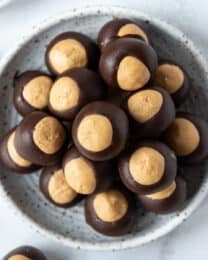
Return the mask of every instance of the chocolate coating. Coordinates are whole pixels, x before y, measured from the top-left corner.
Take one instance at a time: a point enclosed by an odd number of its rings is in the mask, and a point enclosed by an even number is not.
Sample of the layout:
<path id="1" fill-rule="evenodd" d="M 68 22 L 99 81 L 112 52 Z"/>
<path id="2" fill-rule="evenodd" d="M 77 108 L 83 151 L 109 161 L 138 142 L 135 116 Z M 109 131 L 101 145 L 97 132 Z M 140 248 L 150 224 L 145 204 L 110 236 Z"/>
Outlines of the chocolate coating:
<path id="1" fill-rule="evenodd" d="M 37 77 L 42 76 L 51 77 L 47 74 L 39 71 L 26 71 L 17 77 L 14 82 L 14 83 L 13 102 L 16 109 L 22 116 L 24 116 L 32 112 L 41 109 L 38 109 L 32 106 L 24 99 L 23 94 L 24 87 L 25 87 L 27 83 Z M 47 111 L 47 107 L 43 109 L 43 111 Z"/>
<path id="2" fill-rule="evenodd" d="M 167 146 L 159 141 L 150 140 L 148 141 L 142 141 L 140 142 L 132 148 L 131 148 L 122 155 L 119 161 L 118 165 L 120 177 L 124 185 L 130 190 L 135 193 L 142 194 L 148 194 L 156 192 L 170 185 L 175 178 L 177 170 L 177 161 L 175 156 L 172 150 Z M 140 184 L 134 180 L 130 172 L 129 167 L 129 162 L 130 158 L 134 151 L 141 147 L 148 147 L 152 148 L 156 150 L 164 157 L 165 161 L 165 166 L 164 173 L 162 177 L 157 183 L 150 185 L 144 185 Z"/>
<path id="3" fill-rule="evenodd" d="M 176 118 L 179 117 L 184 118 L 190 121 L 194 124 L 197 129 L 199 133 L 200 138 L 198 147 L 190 154 L 185 156 L 178 156 L 178 159 L 179 163 L 186 164 L 196 164 L 200 163 L 205 160 L 208 156 L 208 141 L 207 137 L 208 129 L 208 123 L 204 120 L 196 116 L 186 112 L 179 112 L 176 114 Z M 166 140 L 166 134 L 164 134 L 164 140 Z"/>
<path id="4" fill-rule="evenodd" d="M 60 150 L 53 154 L 47 154 L 40 150 L 36 145 L 33 140 L 33 134 L 34 128 L 39 121 L 49 115 L 43 112 L 37 111 L 35 111 L 25 117 L 17 128 L 16 130 L 15 139 L 15 146 L 16 148 L 23 157 L 32 162 L 35 164 L 43 165 L 44 166 L 48 166 L 55 165 L 60 159 L 63 154 L 65 147 L 64 145 Z"/>
<path id="5" fill-rule="evenodd" d="M 95 161 L 100 161 L 109 160 L 117 156 L 125 147 L 127 140 L 129 127 L 128 123 L 128 119 L 126 115 L 123 110 L 112 104 L 103 101 L 94 102 L 90 103 L 81 109 L 75 119 L 73 123 L 72 130 L 72 137 L 75 144 L 80 153 L 89 159 Z M 77 130 L 80 123 L 82 119 L 86 116 L 93 114 L 100 114 L 106 116 L 110 121 L 112 125 L 113 129 L 113 137 L 112 144 L 106 149 L 102 151 L 98 152 L 92 152 L 85 149 L 79 142 L 77 138 Z"/>
<path id="6" fill-rule="evenodd" d="M 184 77 L 184 81 L 182 85 L 175 93 L 171 94 L 170 94 L 174 102 L 175 106 L 177 106 L 177 107 L 184 103 L 184 101 L 188 98 L 190 90 L 190 80 L 187 73 L 186 72 L 182 67 L 175 63 L 171 61 L 160 61 L 158 66 L 161 65 L 166 64 L 175 65 L 180 68 L 183 73 Z"/>
<path id="7" fill-rule="evenodd" d="M 6 167 L 11 170 L 15 172 L 15 173 L 19 173 L 24 174 L 31 173 L 39 168 L 37 167 L 39 166 L 32 164 L 31 166 L 27 167 L 22 167 L 18 165 L 13 161 L 8 152 L 7 143 L 8 145 L 8 140 L 13 131 L 15 131 L 16 128 L 13 128 L 5 135 L 1 141 L 0 146 L 0 156 L 1 160 Z"/>
<path id="8" fill-rule="evenodd" d="M 170 96 L 168 92 L 164 89 L 160 87 L 152 87 L 151 90 L 155 90 L 159 92 L 162 96 L 163 98 L 163 102 L 159 112 L 147 121 L 143 123 L 141 123 L 137 121 L 130 116 L 131 117 L 130 122 L 130 126 L 131 136 L 133 140 L 138 139 L 140 139 L 146 137 L 159 137 L 171 124 L 174 120 L 175 116 L 175 107 L 171 97 Z M 128 100 L 130 96 L 124 101 L 123 106 L 126 111 L 128 111 Z"/>
<path id="9" fill-rule="evenodd" d="M 102 54 L 100 59 L 99 66 L 99 70 L 101 75 L 107 84 L 114 87 L 119 87 L 117 80 L 117 70 L 120 63 L 123 58 L 127 56 L 132 56 L 142 61 L 146 66 L 149 70 L 151 74 L 154 73 L 157 67 L 157 55 L 154 49 L 150 46 L 146 44 L 142 41 L 134 38 L 121 38 L 115 40 L 107 45 Z"/>
<path id="10" fill-rule="evenodd" d="M 102 162 L 95 162 L 91 161 L 86 158 L 85 159 L 86 161 L 94 171 L 96 180 L 96 187 L 94 191 L 95 192 L 100 192 L 105 190 L 111 187 L 112 186 L 115 179 L 115 175 L 113 171 L 113 168 L 110 161 Z M 70 161 L 74 159 L 82 156 L 78 150 L 73 146 L 69 148 L 69 149 L 64 156 L 62 166 L 64 170 L 66 164 Z"/>
<path id="11" fill-rule="evenodd" d="M 44 167 L 41 173 L 39 181 L 39 186 L 40 190 L 49 201 L 55 205 L 59 207 L 66 208 L 71 207 L 75 205 L 80 202 L 83 198 L 84 196 L 77 194 L 77 195 L 72 201 L 65 204 L 61 204 L 57 203 L 51 198 L 48 190 L 48 186 L 50 179 L 56 171 L 60 170 L 62 167 L 60 163 L 57 164 L 53 166 L 48 167 Z"/>
<path id="12" fill-rule="evenodd" d="M 78 104 L 71 108 L 63 111 L 59 111 L 55 110 L 49 102 L 49 108 L 52 113 L 58 117 L 64 120 L 72 120 L 83 106 L 90 102 L 104 99 L 106 96 L 107 89 L 102 80 L 97 73 L 86 68 L 77 68 L 70 70 L 60 75 L 57 79 L 57 80 L 62 77 L 69 77 L 74 80 L 77 84 L 79 88 L 79 97 Z"/>
<path id="13" fill-rule="evenodd" d="M 125 197 L 128 203 L 128 208 L 126 214 L 120 219 L 116 221 L 112 222 L 106 222 L 100 219 L 97 215 L 93 206 L 93 201 L 96 195 L 96 194 L 91 195 L 86 198 L 85 203 L 85 219 L 87 223 L 88 224 L 99 233 L 109 236 L 119 236 L 124 235 L 131 231 L 132 226 L 133 226 L 136 207 L 135 204 L 136 206 L 135 200 L 132 194 L 126 189 L 122 186 L 121 185 L 117 187 L 116 187 Z"/>
<path id="14" fill-rule="evenodd" d="M 96 69 L 98 64 L 99 54 L 99 50 L 97 45 L 87 36 L 81 33 L 71 31 L 69 32 L 65 32 L 55 37 L 49 44 L 46 51 L 45 56 L 45 61 L 48 68 L 53 74 L 57 75 L 59 74 L 52 65 L 48 57 L 50 51 L 53 46 L 60 41 L 67 39 L 72 39 L 76 40 L 82 44 L 85 48 L 87 53 L 87 63 L 86 67 L 94 69 Z"/>
<path id="15" fill-rule="evenodd" d="M 106 23 L 101 29 L 98 35 L 98 37 L 97 41 L 99 46 L 101 50 L 104 49 L 107 44 L 116 39 L 120 38 L 117 34 L 120 28 L 125 25 L 128 24 L 137 24 L 133 21 L 128 19 L 115 19 Z M 132 37 L 139 38 L 142 40 L 145 40 L 137 35 L 135 35 L 129 34 L 128 37 Z"/>
<path id="16" fill-rule="evenodd" d="M 32 260 L 46 260 L 46 258 L 40 250 L 35 248 L 31 246 L 21 246 L 23 247 L 19 247 L 13 250 L 4 257 L 3 260 L 7 260 L 11 257 L 15 255 L 17 255 L 19 254 L 29 258 Z"/>
<path id="17" fill-rule="evenodd" d="M 187 197 L 187 185 L 184 179 L 183 178 L 178 176 L 177 178 L 176 176 L 176 188 L 172 195 L 170 197 L 163 199 L 152 199 L 146 196 L 142 195 L 138 195 L 138 197 L 141 203 L 144 207 L 146 209 L 149 211 L 159 214 L 166 214 L 171 213 L 180 209 L 183 205 L 183 204 Z"/>

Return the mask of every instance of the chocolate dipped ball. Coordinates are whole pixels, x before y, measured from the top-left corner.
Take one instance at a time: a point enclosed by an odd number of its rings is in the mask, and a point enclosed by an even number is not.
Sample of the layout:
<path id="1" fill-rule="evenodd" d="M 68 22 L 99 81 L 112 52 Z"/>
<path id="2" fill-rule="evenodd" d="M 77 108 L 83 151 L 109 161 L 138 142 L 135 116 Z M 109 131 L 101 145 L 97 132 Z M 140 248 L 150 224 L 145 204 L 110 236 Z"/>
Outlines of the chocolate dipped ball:
<path id="1" fill-rule="evenodd" d="M 101 50 L 109 43 L 114 40 L 121 37 L 138 37 L 138 38 L 143 40 L 145 43 L 149 44 L 149 39 L 145 31 L 137 24 L 133 21 L 128 19 L 113 19 L 105 24 L 101 29 L 98 35 L 98 37 L 97 41 L 99 46 Z"/>
<path id="2" fill-rule="evenodd" d="M 139 89 L 145 86 L 150 80 L 152 75 L 155 71 L 157 67 L 157 55 L 155 51 L 151 46 L 146 44 L 142 41 L 134 38 L 120 38 L 109 43 L 105 48 L 102 53 L 99 64 L 99 70 L 101 75 L 105 81 L 109 86 L 117 87 L 123 90 L 128 91 L 134 91 Z"/>
<path id="3" fill-rule="evenodd" d="M 162 87 L 167 90 L 173 99 L 175 104 L 177 106 L 183 103 L 187 97 L 190 89 L 190 85 L 188 77 L 186 73 L 180 66 L 175 64 L 171 62 L 163 62 L 158 65 L 158 66 L 154 76 L 153 83 L 155 85 Z"/>
<path id="4" fill-rule="evenodd" d="M 120 176 L 123 183 L 127 188 L 133 192 L 141 194 L 147 194 L 157 192 L 162 189 L 166 188 L 172 183 L 175 178 L 177 170 L 177 163 L 175 155 L 169 147 L 158 141 L 150 140 L 148 141 L 143 141 L 139 143 L 132 148 L 125 152 L 121 157 L 118 164 Z"/>
<path id="5" fill-rule="evenodd" d="M 93 102 L 83 107 L 76 117 L 73 123 L 72 130 L 72 137 L 75 144 L 80 153 L 89 159 L 95 161 L 103 161 L 111 159 L 117 156 L 124 148 L 126 144 L 128 135 L 128 119 L 126 115 L 123 110 L 116 106 L 110 103 L 101 101 L 96 101 L 98 102 Z"/>
<path id="6" fill-rule="evenodd" d="M 105 87 L 103 82 L 97 73 L 85 68 L 77 68 L 66 72 L 59 76 L 52 86 L 50 93 L 49 100 L 49 108 L 52 113 L 58 117 L 65 120 L 72 120 L 81 108 L 88 103 L 93 101 L 100 100 L 105 98 L 106 87 Z"/>
<path id="7" fill-rule="evenodd" d="M 135 139 L 139 139 L 143 137 L 157 137 L 169 127 L 174 120 L 175 116 L 175 107 L 173 102 L 169 94 L 166 90 L 159 87 L 151 87 L 153 88 L 143 89 L 133 93 L 132 95 L 128 96 L 124 103 L 125 110 L 127 111 L 130 116 L 130 125 L 132 134 Z"/>
<path id="8" fill-rule="evenodd" d="M 46 113 L 38 111 L 35 111 L 25 117 L 17 128 L 14 141 L 15 147 L 24 158 L 36 164 L 44 166 L 48 166 L 56 164 L 60 159 L 63 153 L 67 139 L 65 128 L 55 117 L 51 116 Z"/>
<path id="9" fill-rule="evenodd" d="M 108 190 L 94 194 L 86 198 L 85 203 L 85 218 L 87 223 L 94 229 L 98 232 L 110 236 L 119 236 L 127 234 L 130 230 L 134 222 L 134 218 L 136 205 L 134 198 L 131 193 L 122 187 L 115 187 Z"/>
<path id="10" fill-rule="evenodd" d="M 66 208 L 74 205 L 79 202 L 82 198 L 71 186 L 69 186 L 66 180 L 63 169 L 61 165 L 62 164 L 58 164 L 53 166 L 43 168 L 39 181 L 39 186 L 41 191 L 48 200 L 57 206 Z"/>
<path id="11" fill-rule="evenodd" d="M 200 163 L 208 157 L 208 141 L 207 137 L 208 129 L 208 123 L 202 119 L 199 118 L 189 113 L 181 112 L 177 114 L 175 121 L 172 124 L 167 130 L 164 136 L 165 141 L 170 148 L 174 151 L 180 162 L 187 164 L 191 164 Z"/>
<path id="12" fill-rule="evenodd" d="M 20 155 L 17 151 L 14 144 L 15 134 L 15 128 L 8 132 L 2 140 L 0 144 L 0 156 L 1 160 L 7 168 L 17 173 L 30 173 L 37 169 L 37 165 L 36 167 L 32 162 L 27 160 Z"/>
<path id="13" fill-rule="evenodd" d="M 38 71 L 27 71 L 19 75 L 17 79 L 15 79 L 15 83 L 13 95 L 13 102 L 16 109 L 22 116 L 24 116 L 36 110 L 47 110 L 49 98 L 49 93 L 52 86 L 53 82 L 52 78 L 48 75 L 42 72 Z"/>
<path id="14" fill-rule="evenodd" d="M 164 189 L 160 190 L 159 192 L 153 193 L 146 195 L 138 195 L 138 197 L 141 203 L 144 207 L 146 209 L 149 211 L 159 214 L 166 214 L 171 213 L 180 209 L 183 205 L 183 204 L 187 197 L 187 187 L 186 183 L 182 177 L 176 177 L 176 181 L 175 179 L 169 186 Z"/>
<path id="15" fill-rule="evenodd" d="M 18 248 L 17 248 L 12 251 L 6 255 L 3 259 L 4 260 L 46 260 L 46 258 L 40 250 L 35 248 L 31 246 L 23 246 Z"/>
<path id="16" fill-rule="evenodd" d="M 82 68 L 86 67 L 90 68 L 94 68 L 96 69 L 98 62 L 99 55 L 99 51 L 97 45 L 87 36 L 83 34 L 76 32 L 65 32 L 55 37 L 50 43 L 47 48 L 45 56 L 46 65 L 51 72 L 57 75 L 61 74 L 66 71 L 70 69 L 77 68 Z"/>
<path id="17" fill-rule="evenodd" d="M 114 175 L 112 167 L 110 162 L 94 162 L 89 160 L 81 155 L 79 151 L 75 147 L 71 147 L 64 156 L 63 161 L 63 168 L 65 176 L 67 182 L 76 192 L 80 194 L 87 195 L 97 192 L 103 191 L 107 189 L 112 186 L 114 179 Z"/>

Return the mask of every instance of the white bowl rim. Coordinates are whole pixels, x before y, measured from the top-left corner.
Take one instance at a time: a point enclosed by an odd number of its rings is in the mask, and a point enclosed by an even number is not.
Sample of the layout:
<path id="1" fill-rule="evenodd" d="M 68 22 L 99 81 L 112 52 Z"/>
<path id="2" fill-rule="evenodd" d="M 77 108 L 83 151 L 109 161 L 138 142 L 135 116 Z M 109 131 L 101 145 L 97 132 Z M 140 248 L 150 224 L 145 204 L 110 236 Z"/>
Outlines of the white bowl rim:
<path id="1" fill-rule="evenodd" d="M 189 204 L 179 215 L 175 217 L 165 225 L 159 229 L 144 236 L 139 236 L 119 242 L 115 241 L 93 243 L 75 240 L 64 236 L 50 230 L 38 223 L 21 210 L 12 199 L 8 195 L 2 183 L 0 185 L 0 198 L 6 203 L 8 207 L 13 209 L 13 213 L 34 229 L 39 233 L 67 246 L 74 248 L 88 250 L 119 250 L 137 247 L 153 241 L 167 234 L 188 218 L 198 207 L 208 194 L 208 177 L 205 179 L 197 193 Z M 32 39 L 32 38 L 48 28 L 56 24 L 57 22 L 73 18 L 73 17 L 81 15 L 95 15 L 99 11 L 108 14 L 109 12 L 109 6 L 98 5 L 96 6 L 86 6 L 78 8 L 70 9 L 69 10 L 58 14 L 44 20 L 37 26 L 33 27 L 30 33 L 22 37 L 15 47 L 6 54 L 0 60 L 0 76 L 2 76 L 2 72 L 14 56 L 21 48 L 25 44 Z M 208 63 L 201 53 L 192 41 L 181 31 L 165 21 L 146 14 L 142 12 L 125 7 L 116 5 L 110 6 L 110 13 L 119 13 L 119 15 L 126 14 L 136 16 L 144 20 L 150 20 L 151 23 L 163 29 L 182 42 L 186 42 L 188 47 L 197 59 L 203 68 L 208 82 Z"/>

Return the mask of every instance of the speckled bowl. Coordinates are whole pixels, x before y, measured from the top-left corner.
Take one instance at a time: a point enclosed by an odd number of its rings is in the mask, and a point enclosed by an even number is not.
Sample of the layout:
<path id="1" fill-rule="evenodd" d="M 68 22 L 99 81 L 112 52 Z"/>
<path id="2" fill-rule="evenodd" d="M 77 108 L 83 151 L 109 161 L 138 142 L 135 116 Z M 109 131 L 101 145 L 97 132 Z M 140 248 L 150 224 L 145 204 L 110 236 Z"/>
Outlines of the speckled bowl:
<path id="1" fill-rule="evenodd" d="M 142 24 L 145 30 L 150 34 L 153 44 L 161 58 L 172 59 L 182 65 L 190 75 L 193 86 L 190 98 L 183 109 L 187 111 L 191 111 L 203 118 L 208 119 L 208 65 L 193 43 L 188 39 L 178 30 L 164 22 L 152 17 L 143 14 L 135 10 L 129 10 L 125 8 L 113 7 L 91 7 L 82 9 L 70 11 L 55 17 L 33 30 L 31 34 L 23 39 L 0 63 L 0 95 L 1 99 L 0 106 L 0 136 L 2 137 L 6 131 L 15 125 L 20 119 L 12 105 L 12 85 L 14 76 L 18 73 L 30 69 L 37 69 L 46 70 L 44 62 L 44 56 L 45 48 L 49 41 L 56 35 L 67 30 L 74 30 L 83 32 L 95 38 L 100 27 L 107 21 L 115 17 L 124 17 L 132 19 Z M 38 186 L 38 172 L 32 175 L 24 176 L 14 175 L 2 166 L 0 173 L 1 180 L 0 191 L 0 198 L 5 200 L 9 205 L 12 211 L 26 223 L 30 224 L 36 230 L 66 245 L 77 248 L 96 250 L 118 250 L 138 246 L 156 239 L 168 233 L 181 223 L 197 208 L 208 192 L 208 182 L 207 163 L 196 169 L 187 169 L 186 174 L 190 180 L 189 184 L 190 188 L 190 196 L 183 210 L 166 216 L 159 216 L 149 213 L 138 211 L 138 221 L 131 233 L 123 237 L 112 238 L 103 236 L 93 231 L 90 227 L 85 224 L 83 211 L 83 207 L 81 204 L 71 209 L 60 209 L 47 202 L 39 191 Z"/>

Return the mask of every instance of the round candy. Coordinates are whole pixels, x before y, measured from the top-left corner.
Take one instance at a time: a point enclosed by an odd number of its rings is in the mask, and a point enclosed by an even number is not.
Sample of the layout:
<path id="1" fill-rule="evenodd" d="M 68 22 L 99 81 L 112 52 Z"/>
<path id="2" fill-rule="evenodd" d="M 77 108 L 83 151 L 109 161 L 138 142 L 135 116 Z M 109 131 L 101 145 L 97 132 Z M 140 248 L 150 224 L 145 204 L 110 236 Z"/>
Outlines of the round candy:
<path id="1" fill-rule="evenodd" d="M 53 81 L 50 76 L 42 72 L 38 71 L 29 71 L 22 73 L 15 81 L 15 85 L 13 95 L 13 99 L 14 105 L 17 111 L 23 116 L 24 116 L 36 110 L 47 110 L 49 98 L 49 94 Z"/>
<path id="2" fill-rule="evenodd" d="M 147 194 L 159 191 L 164 188 L 171 184 L 175 178 L 177 170 L 177 163 L 176 158 L 173 152 L 164 144 L 158 141 L 143 141 L 139 143 L 121 156 L 118 167 L 121 179 L 124 185 L 133 192 L 141 194 Z"/>
<path id="3" fill-rule="evenodd" d="M 133 197 L 131 193 L 125 189 L 119 187 L 115 187 L 110 189 L 103 192 L 97 193 L 90 196 L 86 198 L 85 203 L 85 218 L 87 223 L 94 229 L 98 232 L 110 236 L 118 236 L 126 234 L 129 232 L 134 222 L 134 213 L 136 204 Z"/>
<path id="4" fill-rule="evenodd" d="M 56 164 L 60 159 L 63 153 L 63 149 L 65 148 L 66 140 L 66 134 L 65 127 L 55 118 L 43 112 L 35 111 L 25 117 L 17 128 L 14 141 L 15 147 L 19 152 L 21 156 L 34 163 L 39 165 L 48 166 Z"/>
<path id="5" fill-rule="evenodd" d="M 145 43 L 149 44 L 149 39 L 145 31 L 137 24 L 133 21 L 128 19 L 115 19 L 106 23 L 101 29 L 98 35 L 98 37 L 97 41 L 99 46 L 101 50 L 109 43 L 114 40 L 121 37 L 138 37 L 138 38 L 143 40 Z"/>
<path id="6" fill-rule="evenodd" d="M 168 214 L 180 209 L 183 205 L 183 204 L 187 197 L 187 187 L 186 183 L 182 177 L 176 177 L 176 180 L 175 180 L 166 188 L 159 191 L 160 192 L 153 193 L 146 195 L 138 195 L 138 197 L 142 205 L 149 211 L 159 214 Z"/>
<path id="7" fill-rule="evenodd" d="M 17 173 L 30 173 L 37 169 L 38 167 L 39 166 L 35 166 L 32 162 L 27 160 L 20 155 L 17 151 L 14 144 L 15 134 L 15 128 L 11 130 L 5 135 L 0 144 L 0 157 L 5 166 L 11 170 Z"/>
<path id="8" fill-rule="evenodd" d="M 77 68 L 82 68 L 87 67 L 92 68 L 96 68 L 97 66 L 99 55 L 99 51 L 97 45 L 87 36 L 83 34 L 76 32 L 66 32 L 57 36 L 52 40 L 47 48 L 45 56 L 46 63 L 49 70 L 53 73 L 57 75 L 62 73 L 70 69 Z"/>
<path id="9" fill-rule="evenodd" d="M 99 70 L 101 75 L 107 84 L 114 87 L 118 87 L 123 90 L 130 91 L 134 91 L 143 87 L 148 83 L 152 75 L 155 71 L 157 67 L 157 55 L 155 51 L 151 46 L 146 44 L 142 41 L 134 38 L 122 38 L 115 40 L 106 46 L 101 56 L 99 64 Z"/>
<path id="10" fill-rule="evenodd" d="M 124 148 L 126 144 L 128 135 L 128 120 L 126 115 L 123 110 L 114 105 L 107 102 L 98 101 L 90 103 L 81 109 L 81 110 L 76 117 L 73 123 L 72 130 L 72 134 L 73 140 L 79 152 L 89 159 L 96 161 L 102 161 L 111 159 L 117 156 Z"/>
<path id="11" fill-rule="evenodd" d="M 162 62 L 158 66 L 154 76 L 153 83 L 154 85 L 162 87 L 168 91 L 172 98 L 173 98 L 174 102 L 177 106 L 183 103 L 187 97 L 189 92 L 190 86 L 188 77 L 184 70 L 178 65 L 175 64 L 171 62 Z"/>
<path id="12" fill-rule="evenodd" d="M 75 147 L 71 147 L 64 156 L 63 161 L 63 168 L 65 176 L 67 182 L 77 193 L 87 195 L 96 192 L 102 191 L 108 189 L 112 184 L 114 180 L 114 175 L 112 167 L 110 162 L 94 162 L 89 160 L 81 155 Z"/>
<path id="13" fill-rule="evenodd" d="M 12 251 L 6 255 L 3 259 L 4 260 L 46 260 L 46 258 L 41 251 L 33 247 L 29 246 L 23 246 L 18 248 L 17 248 Z"/>
<path id="14" fill-rule="evenodd" d="M 131 118 L 130 124 L 132 133 L 135 139 L 145 137 L 157 137 L 168 128 L 173 121 L 175 117 L 175 107 L 173 102 L 168 92 L 160 87 L 155 87 L 147 89 L 136 91 L 126 99 L 124 103 L 124 107 L 129 114 Z"/>
<path id="15" fill-rule="evenodd" d="M 208 123 L 202 119 L 199 118 L 193 115 L 188 113 L 183 113 L 181 112 L 177 114 L 175 121 L 172 124 L 167 130 L 165 134 L 165 141 L 174 151 L 177 156 L 181 162 L 189 164 L 200 163 L 208 157 L 208 141 L 207 137 L 208 129 Z"/>
<path id="16" fill-rule="evenodd" d="M 40 189 L 47 199 L 53 203 L 54 204 L 60 207 L 69 207 L 74 205 L 79 202 L 82 198 L 78 193 L 69 186 L 65 178 L 64 172 L 62 167 L 61 164 L 56 164 L 58 165 L 43 168 L 42 172 L 40 176 L 39 183 Z"/>
<path id="17" fill-rule="evenodd" d="M 92 101 L 99 100 L 105 98 L 105 87 L 103 82 L 99 76 L 94 72 L 88 69 L 84 68 L 77 68 L 66 72 L 58 77 L 52 86 L 50 93 L 49 100 L 49 108 L 52 113 L 57 116 L 65 120 L 72 120 L 81 108 L 88 103 Z"/>

